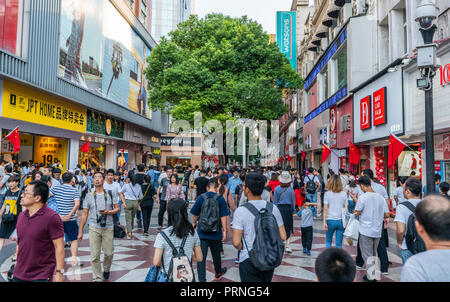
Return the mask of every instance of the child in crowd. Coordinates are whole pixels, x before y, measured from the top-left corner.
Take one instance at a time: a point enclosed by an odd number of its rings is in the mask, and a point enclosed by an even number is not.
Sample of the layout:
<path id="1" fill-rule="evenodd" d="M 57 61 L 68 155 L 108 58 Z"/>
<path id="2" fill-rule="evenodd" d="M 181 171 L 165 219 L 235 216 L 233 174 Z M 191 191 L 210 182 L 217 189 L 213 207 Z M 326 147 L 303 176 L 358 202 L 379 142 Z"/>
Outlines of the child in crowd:
<path id="1" fill-rule="evenodd" d="M 317 203 L 311 203 L 309 199 L 305 199 L 305 201 L 302 206 L 301 210 L 297 214 L 293 214 L 300 217 L 302 221 L 301 228 L 303 252 L 309 256 L 311 255 L 311 251 L 313 238 L 313 216 L 315 216 Z"/>

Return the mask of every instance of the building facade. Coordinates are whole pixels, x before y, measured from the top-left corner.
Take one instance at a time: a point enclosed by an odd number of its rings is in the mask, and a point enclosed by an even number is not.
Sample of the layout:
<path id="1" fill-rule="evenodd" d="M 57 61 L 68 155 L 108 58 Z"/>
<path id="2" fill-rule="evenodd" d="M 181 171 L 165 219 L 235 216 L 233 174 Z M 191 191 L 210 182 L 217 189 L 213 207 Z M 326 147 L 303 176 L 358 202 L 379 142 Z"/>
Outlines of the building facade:
<path id="1" fill-rule="evenodd" d="M 178 24 L 185 21 L 189 19 L 191 12 L 191 0 L 152 0 L 151 31 L 152 37 L 154 37 L 158 44 L 162 37 L 168 37 L 168 33 L 176 29 Z"/>
<path id="2" fill-rule="evenodd" d="M 144 26 L 129 8 L 128 3 L 122 0 L 77 2 L 72 0 L 13 0 L 0 3 L 0 10 L 5 12 L 5 22 L 0 22 L 0 31 L 9 33 L 0 37 L 0 93 L 1 97 L 0 118 L 2 136 L 18 126 L 21 134 L 22 146 L 19 154 L 13 154 L 10 143 L 1 141 L 1 156 L 6 159 L 11 158 L 17 161 L 32 161 L 46 165 L 60 161 L 65 169 L 73 169 L 79 164 L 86 166 L 99 166 L 116 168 L 120 162 L 120 153 L 125 154 L 126 167 L 131 168 L 143 161 L 144 147 L 152 136 L 159 136 L 168 132 L 168 116 L 149 110 L 147 84 L 143 71 L 146 66 L 146 60 L 156 43 Z M 89 141 L 89 152 L 82 152 L 81 147 L 86 146 Z"/>

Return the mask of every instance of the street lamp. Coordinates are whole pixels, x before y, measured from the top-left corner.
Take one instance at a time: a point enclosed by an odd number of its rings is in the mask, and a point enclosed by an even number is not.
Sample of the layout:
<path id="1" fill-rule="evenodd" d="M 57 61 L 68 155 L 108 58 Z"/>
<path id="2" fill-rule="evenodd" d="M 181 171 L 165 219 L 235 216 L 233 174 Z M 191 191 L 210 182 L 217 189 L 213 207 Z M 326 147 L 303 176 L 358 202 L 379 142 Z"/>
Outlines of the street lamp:
<path id="1" fill-rule="evenodd" d="M 426 176 L 427 194 L 435 193 L 434 178 L 434 136 L 433 113 L 433 78 L 437 69 L 436 54 L 436 49 L 437 45 L 433 42 L 433 37 L 437 28 L 434 22 L 437 16 L 437 9 L 431 0 L 422 0 L 418 5 L 416 9 L 416 17 L 415 21 L 419 23 L 420 29 L 424 43 L 424 45 L 417 46 L 417 64 L 421 74 L 421 78 L 417 80 L 417 87 L 425 92 L 425 124 Z"/>

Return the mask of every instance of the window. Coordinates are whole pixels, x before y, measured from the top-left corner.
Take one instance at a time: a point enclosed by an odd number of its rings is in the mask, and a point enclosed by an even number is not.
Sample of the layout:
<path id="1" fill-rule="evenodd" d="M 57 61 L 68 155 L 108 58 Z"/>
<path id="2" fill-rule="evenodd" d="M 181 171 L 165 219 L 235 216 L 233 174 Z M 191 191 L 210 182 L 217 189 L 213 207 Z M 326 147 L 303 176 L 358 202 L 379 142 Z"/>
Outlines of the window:
<path id="1" fill-rule="evenodd" d="M 408 34 L 407 20 L 406 13 L 406 9 L 404 9 L 402 10 L 403 20 L 403 45 L 404 49 L 403 53 L 407 53 L 408 51 L 408 42 L 407 38 Z"/>
<path id="2" fill-rule="evenodd" d="M 29 13 L 25 13 L 24 6 L 29 5 L 28 0 L 0 0 L 0 49 L 21 57 L 25 56 L 28 28 Z"/>
<path id="3" fill-rule="evenodd" d="M 335 57 L 336 71 L 336 77 L 335 75 L 336 83 L 336 91 L 340 90 L 342 88 L 346 85 L 347 85 L 347 47 L 345 44 L 343 48 Z"/>
<path id="4" fill-rule="evenodd" d="M 327 98 L 328 100 L 328 64 L 320 74 L 320 96 L 319 103 L 323 103 Z"/>
<path id="5" fill-rule="evenodd" d="M 135 6 L 135 1 L 133 0 L 128 0 L 128 4 L 132 11 L 134 12 Z"/>

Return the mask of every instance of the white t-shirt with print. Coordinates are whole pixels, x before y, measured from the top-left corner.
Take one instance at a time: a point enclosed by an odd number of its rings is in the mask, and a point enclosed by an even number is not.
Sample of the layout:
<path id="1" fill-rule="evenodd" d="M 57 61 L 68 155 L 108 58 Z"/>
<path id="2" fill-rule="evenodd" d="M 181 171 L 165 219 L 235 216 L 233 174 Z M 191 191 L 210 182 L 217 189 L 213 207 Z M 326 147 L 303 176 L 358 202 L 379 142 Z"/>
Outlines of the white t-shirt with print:
<path id="1" fill-rule="evenodd" d="M 355 210 L 361 212 L 361 215 L 359 216 L 360 226 L 359 232 L 363 235 L 368 237 L 375 238 L 381 238 L 384 220 L 384 214 L 389 212 L 386 202 L 380 194 L 371 192 L 366 192 L 359 197 L 356 205 Z"/>

